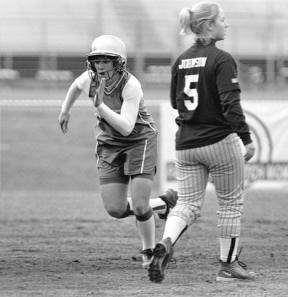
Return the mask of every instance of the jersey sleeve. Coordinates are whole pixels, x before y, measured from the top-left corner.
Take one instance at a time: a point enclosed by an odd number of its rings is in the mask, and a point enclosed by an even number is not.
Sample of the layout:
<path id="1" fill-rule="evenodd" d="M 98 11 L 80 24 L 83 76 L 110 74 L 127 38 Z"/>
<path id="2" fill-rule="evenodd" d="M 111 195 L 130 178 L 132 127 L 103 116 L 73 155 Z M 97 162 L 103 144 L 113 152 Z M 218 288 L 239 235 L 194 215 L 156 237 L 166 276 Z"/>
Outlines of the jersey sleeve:
<path id="1" fill-rule="evenodd" d="M 122 96 L 123 100 L 126 100 L 138 98 L 140 101 L 143 97 L 143 93 L 141 85 L 137 78 L 132 75 L 131 75 L 129 79 L 125 85 L 122 91 Z"/>
<path id="2" fill-rule="evenodd" d="M 175 109 L 177 109 L 176 98 L 177 79 L 177 72 L 176 70 L 178 65 L 176 61 L 175 63 L 172 67 L 171 71 L 171 75 L 170 92 L 170 100 L 171 106 Z"/>
<path id="3" fill-rule="evenodd" d="M 218 59 L 218 61 L 216 64 L 216 82 L 218 90 L 218 93 L 221 94 L 225 92 L 236 90 L 240 91 L 240 87 L 238 79 L 237 66 L 236 62 L 235 61 L 232 56 L 227 53 L 222 53 Z"/>
<path id="4" fill-rule="evenodd" d="M 89 76 L 88 71 L 85 71 L 79 76 L 75 79 L 75 83 L 77 87 L 81 90 L 87 95 L 89 95 L 89 91 L 91 80 Z"/>
<path id="5" fill-rule="evenodd" d="M 236 90 L 237 91 L 231 91 L 223 93 L 220 96 L 222 107 L 223 114 L 226 119 L 232 128 L 238 135 L 241 139 L 244 145 L 245 145 L 252 142 L 250 131 L 248 124 L 246 122 L 245 116 L 240 103 L 240 92 Z"/>

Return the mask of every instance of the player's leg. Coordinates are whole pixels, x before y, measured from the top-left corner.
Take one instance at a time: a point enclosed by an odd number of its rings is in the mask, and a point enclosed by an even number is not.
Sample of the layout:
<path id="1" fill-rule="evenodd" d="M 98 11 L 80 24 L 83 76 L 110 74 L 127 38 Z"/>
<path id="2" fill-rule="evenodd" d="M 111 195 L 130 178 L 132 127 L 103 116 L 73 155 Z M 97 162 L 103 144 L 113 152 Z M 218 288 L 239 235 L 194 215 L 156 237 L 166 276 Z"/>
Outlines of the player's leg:
<path id="1" fill-rule="evenodd" d="M 204 197 L 208 179 L 208 170 L 203 164 L 199 163 L 195 155 L 196 149 L 192 149 L 188 150 L 182 150 L 176 152 L 177 159 L 176 164 L 176 176 L 178 185 L 179 197 L 175 207 L 171 211 L 166 222 L 163 237 L 164 238 L 170 237 L 173 245 L 174 245 L 186 227 L 190 225 L 200 216 Z"/>
<path id="2" fill-rule="evenodd" d="M 154 282 L 161 282 L 164 278 L 164 273 L 168 263 L 172 257 L 173 251 L 173 246 L 185 231 L 189 225 L 193 223 L 200 215 L 202 205 L 208 178 L 208 171 L 206 167 L 199 163 L 195 157 L 195 149 L 191 150 L 176 151 L 177 160 L 176 165 L 176 173 L 178 184 L 179 197 L 175 207 L 171 211 L 166 222 L 162 241 L 156 244 L 154 251 L 154 258 L 149 268 L 148 274 L 151 281 Z"/>
<path id="3" fill-rule="evenodd" d="M 231 134 L 226 138 L 210 147 L 210 153 L 211 163 L 214 162 L 213 166 L 211 166 L 211 172 L 217 195 L 219 208 L 217 213 L 218 219 L 218 226 L 217 224 L 220 247 L 220 254 L 221 268 L 217 277 L 217 280 L 245 279 L 254 279 L 254 276 L 250 273 L 245 271 L 242 267 L 238 265 L 237 257 L 240 233 L 241 225 L 241 218 L 243 209 L 244 169 L 244 161 L 240 144 L 239 139 L 235 134 Z M 228 269 L 232 267 L 230 272 Z"/>
<path id="4" fill-rule="evenodd" d="M 137 142 L 126 150 L 126 158 L 124 166 L 124 174 L 131 176 L 131 195 L 134 213 L 135 213 L 138 232 L 140 236 L 142 244 L 142 252 L 149 251 L 148 255 L 143 257 L 143 266 L 148 265 L 151 260 L 152 254 L 152 250 L 155 244 L 155 220 L 153 215 L 153 211 L 149 203 L 157 161 L 157 134 L 149 132 L 145 140 Z"/>
<path id="5" fill-rule="evenodd" d="M 232 134 L 210 147 L 209 157 L 211 160 L 211 174 L 217 195 L 219 207 L 217 214 L 218 218 L 218 225 L 217 225 L 221 248 L 220 259 L 223 261 L 234 261 L 236 257 L 240 233 L 241 218 L 243 207 L 243 195 L 244 167 L 244 161 L 239 141 L 236 135 Z"/>
<path id="6" fill-rule="evenodd" d="M 170 211 L 176 204 L 178 198 L 178 194 L 176 190 L 172 189 L 168 189 L 165 193 L 163 193 L 157 197 L 150 198 L 149 203 L 150 207 L 152 208 L 153 212 L 157 213 L 158 217 L 161 219 L 166 220 L 167 217 Z M 131 211 L 131 215 L 134 215 L 133 211 L 133 207 L 132 198 L 128 196 L 128 200 L 130 207 Z"/>
<path id="7" fill-rule="evenodd" d="M 136 224 L 139 235 L 142 243 L 143 267 L 147 267 L 150 263 L 152 259 L 153 251 L 155 244 L 155 220 L 153 215 L 153 211 L 150 205 L 149 206 L 149 201 L 152 189 L 153 180 L 153 176 L 148 174 L 142 174 L 138 175 L 132 176 L 131 181 L 131 195 L 133 206 L 134 213 L 136 218 Z"/>
<path id="8" fill-rule="evenodd" d="M 131 177 L 124 175 L 124 169 L 125 155 L 123 155 L 123 151 L 116 146 L 108 146 L 96 143 L 96 147 L 95 152 L 97 164 L 97 168 L 99 177 L 100 189 L 104 207 L 108 214 L 116 218 L 124 218 L 134 213 L 133 212 L 127 200 L 128 186 Z"/>
<path id="9" fill-rule="evenodd" d="M 100 190 L 103 203 L 105 209 L 110 216 L 121 219 L 131 215 L 131 210 L 127 198 L 129 178 L 127 177 L 109 179 L 108 178 L 104 179 L 100 179 Z"/>

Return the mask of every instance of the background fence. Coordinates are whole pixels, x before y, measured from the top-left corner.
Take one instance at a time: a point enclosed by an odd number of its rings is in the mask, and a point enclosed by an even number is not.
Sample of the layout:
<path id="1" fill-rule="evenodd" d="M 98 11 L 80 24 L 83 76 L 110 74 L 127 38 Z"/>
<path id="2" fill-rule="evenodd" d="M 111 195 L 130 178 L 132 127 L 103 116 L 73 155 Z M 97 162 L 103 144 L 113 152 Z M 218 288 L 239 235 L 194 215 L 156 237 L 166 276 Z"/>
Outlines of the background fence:
<path id="1" fill-rule="evenodd" d="M 90 45 L 95 36 L 102 34 L 115 34 L 125 41 L 128 49 L 128 69 L 140 79 L 143 86 L 145 100 L 154 101 L 152 112 L 161 127 L 162 118 L 156 111 L 163 105 L 157 102 L 168 100 L 169 94 L 170 66 L 176 55 L 191 43 L 191 37 L 184 38 L 179 35 L 178 14 L 181 8 L 192 5 L 191 1 L 113 0 L 86 0 L 82 3 L 77 0 L 25 0 L 0 1 L 0 101 L 0 119 L 1 169 L 2 185 L 4 189 L 21 189 L 27 187 L 31 190 L 50 185 L 33 177 L 46 176 L 47 167 L 51 172 L 50 181 L 62 183 L 65 178 L 75 180 L 74 185 L 78 188 L 83 184 L 92 189 L 94 181 L 89 178 L 95 173 L 90 164 L 94 146 L 93 129 L 93 108 L 88 122 L 87 110 L 79 115 L 73 111 L 72 122 L 72 138 L 81 139 L 85 135 L 85 140 L 81 144 L 70 142 L 74 149 L 79 146 L 79 150 L 73 159 L 76 168 L 90 168 L 90 173 L 77 183 L 78 177 L 76 172 L 67 171 L 59 177 L 52 164 L 46 164 L 47 160 L 57 160 L 67 157 L 70 161 L 70 145 L 64 153 L 62 136 L 59 132 L 57 118 L 61 103 L 71 81 L 86 68 L 85 58 L 90 49 Z M 262 122 L 266 124 L 277 120 L 277 127 L 284 127 L 281 133 L 276 133 L 275 124 L 268 132 L 276 139 L 273 150 L 279 159 L 255 160 L 252 167 L 255 179 L 268 178 L 266 172 L 272 166 L 277 171 L 271 179 L 287 179 L 287 157 L 282 157 L 286 144 L 280 140 L 285 139 L 287 106 L 283 102 L 287 100 L 288 54 L 288 2 L 284 0 L 267 1 L 263 0 L 223 0 L 219 1 L 226 13 L 226 19 L 230 26 L 225 42 L 220 42 L 219 46 L 233 54 L 238 60 L 242 90 L 243 103 L 250 102 L 254 104 L 249 110 L 254 113 L 264 109 L 269 111 L 260 115 Z M 166 140 L 161 138 L 160 147 L 169 151 L 173 137 L 169 135 Z M 260 143 L 265 140 L 258 125 L 254 135 L 260 135 L 256 140 Z M 49 106 L 49 100 L 55 100 L 59 106 Z M 22 101 L 17 105 L 18 100 L 30 100 L 27 105 Z M 163 160 L 161 166 L 166 166 L 167 160 Z M 14 116 L 19 122 L 12 123 Z M 269 146 L 261 145 L 265 150 Z M 160 187 L 157 179 L 156 187 Z M 173 162 L 173 157 L 167 161 Z"/>
<path id="2" fill-rule="evenodd" d="M 40 83 L 55 87 L 64 85 L 85 69 L 85 56 L 89 52 L 92 39 L 101 34 L 113 34 L 118 36 L 126 43 L 128 50 L 128 68 L 145 83 L 155 82 L 164 84 L 168 82 L 170 65 L 177 54 L 191 43 L 191 38 L 179 37 L 178 15 L 181 8 L 193 6 L 190 0 L 167 1 L 139 0 L 132 1 L 128 0 L 115 1 L 111 0 L 86 0 L 82 3 L 76 0 L 43 1 L 31 0 L 12 0 L 0 2 L 0 80 L 14 82 L 20 79 L 26 79 L 26 85 L 32 79 L 34 83 Z M 220 2 L 226 14 L 226 19 L 230 26 L 227 37 L 224 43 L 220 42 L 219 46 L 233 54 L 238 59 L 242 83 L 248 87 L 266 84 L 278 87 L 286 86 L 288 74 L 288 3 L 284 0 L 269 1 L 265 0 L 221 0 Z"/>

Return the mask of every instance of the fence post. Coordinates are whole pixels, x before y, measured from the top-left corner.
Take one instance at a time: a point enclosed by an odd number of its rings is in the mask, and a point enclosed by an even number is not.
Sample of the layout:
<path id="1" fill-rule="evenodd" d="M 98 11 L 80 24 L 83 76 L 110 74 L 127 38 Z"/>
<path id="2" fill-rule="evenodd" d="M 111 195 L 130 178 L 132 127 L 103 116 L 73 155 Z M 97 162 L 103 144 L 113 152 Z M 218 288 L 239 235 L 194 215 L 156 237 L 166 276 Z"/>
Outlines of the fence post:
<path id="1" fill-rule="evenodd" d="M 135 74 L 140 81 L 142 82 L 143 75 L 144 69 L 144 60 L 143 41 L 143 19 L 141 18 L 140 20 L 134 19 L 135 37 L 134 55 L 135 59 Z"/>

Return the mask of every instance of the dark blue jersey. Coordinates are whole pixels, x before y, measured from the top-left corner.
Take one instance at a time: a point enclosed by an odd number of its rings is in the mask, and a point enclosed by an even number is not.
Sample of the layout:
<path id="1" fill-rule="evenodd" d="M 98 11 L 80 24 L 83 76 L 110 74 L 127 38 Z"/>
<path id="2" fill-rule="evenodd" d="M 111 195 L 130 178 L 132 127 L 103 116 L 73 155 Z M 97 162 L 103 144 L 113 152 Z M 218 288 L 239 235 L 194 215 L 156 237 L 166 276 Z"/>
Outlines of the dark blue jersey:
<path id="1" fill-rule="evenodd" d="M 179 127 L 176 136 L 176 149 L 179 150 L 199 147 L 212 144 L 221 140 L 231 133 L 236 132 L 240 137 L 244 144 L 251 142 L 249 129 L 246 123 L 240 103 L 240 88 L 237 77 L 237 69 L 236 62 L 230 54 L 217 48 L 214 42 L 207 46 L 205 46 L 197 42 L 195 44 L 178 57 L 172 68 L 172 74 L 170 95 L 172 107 L 178 110 L 179 115 L 176 120 Z"/>

